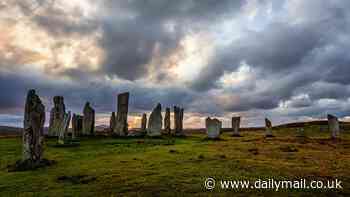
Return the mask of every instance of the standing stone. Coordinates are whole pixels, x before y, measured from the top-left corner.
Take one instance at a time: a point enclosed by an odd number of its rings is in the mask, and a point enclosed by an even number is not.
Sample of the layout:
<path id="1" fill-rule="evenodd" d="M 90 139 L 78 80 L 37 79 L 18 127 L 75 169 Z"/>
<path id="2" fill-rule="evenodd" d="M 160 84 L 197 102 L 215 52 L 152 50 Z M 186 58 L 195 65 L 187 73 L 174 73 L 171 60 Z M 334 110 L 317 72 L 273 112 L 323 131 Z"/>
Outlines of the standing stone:
<path id="1" fill-rule="evenodd" d="M 83 116 L 79 115 L 78 115 L 74 113 L 72 119 L 72 138 L 75 139 L 77 137 L 82 135 L 83 123 Z"/>
<path id="2" fill-rule="evenodd" d="M 183 130 L 183 123 L 184 109 L 182 108 L 180 108 L 176 106 L 174 106 L 174 131 L 176 136 L 182 136 L 184 135 Z"/>
<path id="3" fill-rule="evenodd" d="M 35 90 L 29 90 L 27 95 L 25 107 L 24 121 L 23 142 L 23 151 L 22 162 L 31 164 L 31 165 L 40 163 L 43 158 L 43 150 L 44 138 L 43 131 L 45 120 L 45 107 L 42 103 L 38 95 L 36 95 Z"/>
<path id="4" fill-rule="evenodd" d="M 297 137 L 301 138 L 305 138 L 306 137 L 305 130 L 304 128 L 298 128 L 297 133 Z"/>
<path id="5" fill-rule="evenodd" d="M 141 123 L 141 130 L 142 132 L 146 132 L 147 122 L 147 115 L 145 112 L 142 116 Z"/>
<path id="6" fill-rule="evenodd" d="M 119 94 L 118 97 L 117 111 L 116 124 L 114 128 L 114 134 L 118 136 L 127 136 L 128 132 L 128 125 L 127 121 L 128 115 L 129 95 L 129 91 L 125 93 Z"/>
<path id="7" fill-rule="evenodd" d="M 298 128 L 297 130 L 297 134 L 296 136 L 299 142 L 300 143 L 304 144 L 308 142 L 308 139 L 305 132 L 305 128 L 303 128 L 307 125 L 305 123 L 304 127 Z"/>
<path id="8" fill-rule="evenodd" d="M 50 115 L 49 127 L 48 134 L 50 136 L 58 136 L 59 134 L 59 130 L 62 124 L 64 117 L 65 113 L 65 109 L 64 98 L 61 96 L 56 96 L 53 98 L 54 106 L 51 110 Z"/>
<path id="9" fill-rule="evenodd" d="M 184 135 L 183 130 L 183 124 L 184 112 L 184 108 L 182 108 L 180 109 L 179 122 L 179 127 L 178 125 L 179 130 L 178 135 Z"/>
<path id="10" fill-rule="evenodd" d="M 266 132 L 265 136 L 268 137 L 274 137 L 272 133 L 272 124 L 270 120 L 266 118 L 265 119 L 265 126 Z"/>
<path id="11" fill-rule="evenodd" d="M 110 128 L 109 128 L 111 133 L 112 132 L 113 132 L 114 127 L 115 129 L 116 123 L 116 119 L 115 112 L 112 112 L 110 119 Z"/>
<path id="12" fill-rule="evenodd" d="M 220 134 L 222 126 L 222 122 L 217 119 L 216 118 L 212 119 L 209 117 L 205 120 L 207 134 L 209 139 L 218 139 L 220 138 Z"/>
<path id="13" fill-rule="evenodd" d="M 169 134 L 168 135 L 171 133 L 171 121 L 170 112 L 170 108 L 166 108 L 166 111 L 164 119 L 164 130 L 165 134 Z"/>
<path id="14" fill-rule="evenodd" d="M 296 134 L 297 139 L 300 143 L 304 143 L 303 144 L 307 142 L 307 136 L 306 138 L 305 128 L 303 127 L 299 128 L 297 128 L 297 136 Z"/>
<path id="15" fill-rule="evenodd" d="M 232 122 L 233 136 L 235 137 L 239 137 L 241 136 L 239 131 L 240 125 L 240 121 L 241 117 L 232 117 Z"/>
<path id="16" fill-rule="evenodd" d="M 95 112 L 93 108 L 91 107 L 89 102 L 87 102 L 84 107 L 83 114 L 83 135 L 94 135 L 95 119 Z"/>
<path id="17" fill-rule="evenodd" d="M 332 139 L 336 139 L 340 132 L 340 128 L 338 118 L 336 116 L 329 114 L 327 115 L 328 121 L 329 129 L 331 133 L 331 137 Z"/>
<path id="18" fill-rule="evenodd" d="M 59 131 L 58 144 L 65 144 L 68 139 L 67 140 L 68 134 L 68 128 L 70 123 L 71 117 L 71 113 L 72 112 L 68 111 L 69 112 L 64 114 L 64 118 L 60 128 Z"/>
<path id="19" fill-rule="evenodd" d="M 161 105 L 159 102 L 156 107 L 153 110 L 149 118 L 148 124 L 147 135 L 153 137 L 157 136 L 161 136 L 162 125 L 163 117 L 162 119 L 161 109 L 162 111 Z"/>

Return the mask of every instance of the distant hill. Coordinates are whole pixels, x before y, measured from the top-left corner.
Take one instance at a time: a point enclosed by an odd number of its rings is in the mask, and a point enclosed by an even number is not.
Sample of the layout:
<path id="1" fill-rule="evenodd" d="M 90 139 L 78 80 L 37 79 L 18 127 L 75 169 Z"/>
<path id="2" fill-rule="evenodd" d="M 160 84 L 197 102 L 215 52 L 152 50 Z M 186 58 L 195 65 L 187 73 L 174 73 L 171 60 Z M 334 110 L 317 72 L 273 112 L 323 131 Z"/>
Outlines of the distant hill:
<path id="1" fill-rule="evenodd" d="M 328 124 L 327 120 L 318 120 L 320 121 L 299 122 L 290 123 L 278 125 L 277 125 L 273 127 L 279 129 L 288 128 L 296 128 L 308 126 L 322 126 L 327 128 Z M 0 137 L 4 137 L 21 136 L 23 128 L 4 126 L 0 126 Z M 96 133 L 99 134 L 103 134 L 107 132 L 109 127 L 106 125 L 97 125 L 95 128 Z M 196 129 L 192 128 L 194 129 L 185 129 L 185 132 L 189 134 L 193 133 L 201 133 L 205 132 L 205 128 L 200 128 Z M 262 127 L 244 127 L 240 129 L 242 130 L 240 131 L 250 131 L 263 130 L 266 128 Z M 350 122 L 340 122 L 340 127 L 344 130 L 350 130 Z M 233 128 L 223 128 L 222 131 L 225 132 L 231 132 Z M 46 126 L 44 129 L 44 133 L 47 134 L 48 129 Z"/>
<path id="2" fill-rule="evenodd" d="M 328 121 L 326 120 L 319 120 L 315 121 L 301 122 L 288 123 L 274 126 L 277 128 L 295 128 L 307 126 L 328 126 Z M 339 123 L 342 124 L 342 122 Z"/>
<path id="3" fill-rule="evenodd" d="M 4 126 L 0 126 L 0 138 L 2 135 L 2 137 L 6 136 L 4 137 L 11 136 L 18 136 L 22 134 L 22 130 L 23 130 L 22 128 L 14 127 Z"/>
<path id="4" fill-rule="evenodd" d="M 14 127 L 6 126 L 0 126 L 0 137 L 10 137 L 21 136 L 22 134 L 23 128 Z M 99 125 L 95 127 L 95 131 L 98 132 L 104 132 L 105 129 L 109 127 L 105 125 Z M 45 127 L 44 130 L 44 134 L 47 134 L 48 132 L 48 127 Z"/>
<path id="5" fill-rule="evenodd" d="M 308 126 L 322 126 L 327 127 L 328 125 L 328 121 L 326 120 L 319 120 L 317 121 L 300 122 L 290 123 L 284 124 L 275 126 L 275 128 L 296 128 Z M 346 122 L 340 121 L 340 127 L 343 129 L 349 130 L 350 128 L 350 122 Z"/>

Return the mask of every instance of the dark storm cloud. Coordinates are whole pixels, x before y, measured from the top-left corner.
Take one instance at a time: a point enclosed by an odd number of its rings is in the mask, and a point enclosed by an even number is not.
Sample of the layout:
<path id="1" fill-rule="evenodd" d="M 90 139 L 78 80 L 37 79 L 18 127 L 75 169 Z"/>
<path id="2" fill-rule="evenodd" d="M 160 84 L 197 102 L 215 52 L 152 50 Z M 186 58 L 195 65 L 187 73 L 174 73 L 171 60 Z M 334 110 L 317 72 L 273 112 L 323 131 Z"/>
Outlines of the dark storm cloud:
<path id="1" fill-rule="evenodd" d="M 330 98 L 340 98 L 345 99 L 350 96 L 346 89 L 337 87 L 319 86 L 314 89 L 302 89 L 304 87 L 319 81 L 338 83 L 346 85 L 350 83 L 350 78 L 348 74 L 350 71 L 350 61 L 349 56 L 344 54 L 350 49 L 348 34 L 350 17 L 348 13 L 349 7 L 334 6 L 332 3 L 319 6 L 322 11 L 327 11 L 326 18 L 312 18 L 313 14 L 300 12 L 299 17 L 305 17 L 303 21 L 299 23 L 285 22 L 272 22 L 261 31 L 246 31 L 244 35 L 239 39 L 231 43 L 228 47 L 222 48 L 216 52 L 216 56 L 208 67 L 201 70 L 199 78 L 193 81 L 192 88 L 198 91 L 209 90 L 213 88 L 219 88 L 217 81 L 226 72 L 238 71 L 237 70 L 243 61 L 258 73 L 255 80 L 259 81 L 264 80 L 271 82 L 271 86 L 267 88 L 261 84 L 257 84 L 253 90 L 239 89 L 231 93 L 237 95 L 240 99 L 240 103 L 234 103 L 225 105 L 225 109 L 229 111 L 256 109 L 272 109 L 278 107 L 280 102 L 288 100 L 297 93 L 303 93 L 310 94 L 311 99 Z M 310 101 L 307 103 L 300 104 L 295 103 L 294 107 L 299 107 L 302 105 L 311 105 Z M 308 12 L 318 12 L 314 9 L 307 9 Z"/>
<path id="2" fill-rule="evenodd" d="M 0 101 L 0 112 L 5 112 L 3 111 L 9 110 L 13 108 L 20 107 L 24 106 L 24 98 L 25 86 L 24 84 L 26 79 L 21 77 L 22 78 L 20 78 L 13 76 L 7 76 L 1 73 L 0 74 L 0 88 L 1 92 Z"/>
<path id="3" fill-rule="evenodd" d="M 30 89 L 36 89 L 40 97 L 42 97 L 47 111 L 51 110 L 53 96 L 58 95 L 64 96 L 67 109 L 76 112 L 81 113 L 84 104 L 87 101 L 91 102 L 96 109 L 97 113 L 105 113 L 117 110 L 116 109 L 116 97 L 118 93 L 129 91 L 131 95 L 130 98 L 130 107 L 132 112 L 141 112 L 151 110 L 159 101 L 165 107 L 171 107 L 174 105 L 187 106 L 195 97 L 191 92 L 179 88 L 165 89 L 159 88 L 145 87 L 135 84 L 127 84 L 111 85 L 104 82 L 96 81 L 87 81 L 83 84 L 70 84 L 46 82 L 42 79 L 34 77 L 24 77 L 26 76 L 12 74 L 4 75 L 0 73 L 0 89 L 2 93 L 0 100 L 0 112 L 5 114 L 10 112 L 13 108 L 22 109 L 24 105 L 26 92 Z M 17 113 L 22 112 L 19 109 Z"/>
<path id="4" fill-rule="evenodd" d="M 344 85 L 336 83 L 318 82 L 316 82 L 311 84 L 300 89 L 300 92 L 307 92 L 312 100 L 326 99 L 326 98 L 330 99 L 345 100 L 350 97 L 350 90 L 349 86 Z"/>
<path id="5" fill-rule="evenodd" d="M 196 28 L 205 29 L 205 27 L 222 19 L 227 15 L 232 16 L 240 7 L 243 1 L 232 1 L 228 0 L 222 1 L 209 0 L 201 1 L 190 1 L 184 0 L 178 1 L 166 0 L 156 1 L 136 0 L 134 1 L 111 1 L 106 5 L 106 9 L 109 16 L 101 21 L 103 34 L 101 42 L 101 46 L 105 49 L 106 55 L 103 65 L 106 72 L 111 75 L 116 75 L 124 79 L 133 80 L 147 75 L 147 64 L 150 63 L 156 49 L 160 52 L 160 56 L 166 56 L 178 47 L 179 42 L 183 36 L 192 31 L 196 31 Z M 122 8 L 124 15 L 118 12 Z"/>
<path id="6" fill-rule="evenodd" d="M 223 110 L 228 111 L 245 111 L 253 109 L 259 109 L 268 110 L 276 108 L 280 105 L 281 102 L 288 101 L 292 96 L 300 94 L 306 93 L 311 89 L 303 89 L 304 85 L 318 80 L 319 76 L 313 70 L 302 68 L 299 69 L 300 72 L 291 72 L 286 74 L 285 72 L 277 73 L 272 73 L 267 74 L 263 71 L 257 72 L 255 78 L 251 79 L 245 83 L 245 86 L 240 87 L 237 89 L 228 89 L 223 91 L 223 95 L 224 94 L 232 95 L 238 98 L 239 102 L 231 102 L 222 104 Z"/>
<path id="7" fill-rule="evenodd" d="M 209 26 L 228 17 L 232 17 L 238 11 L 245 1 L 241 0 L 237 1 L 224 0 L 220 1 L 212 0 L 193 1 L 183 0 L 178 1 L 166 0 L 135 0 L 127 1 L 121 0 L 115 1 L 106 0 L 99 2 L 91 1 L 101 14 L 93 18 L 83 17 L 83 11 L 80 9 L 67 13 L 65 9 L 53 6 L 47 6 L 40 12 L 34 15 L 31 20 L 51 34 L 57 37 L 83 36 L 98 32 L 103 33 L 99 42 L 105 53 L 104 60 L 101 66 L 104 72 L 111 76 L 117 76 L 124 79 L 133 80 L 146 76 L 148 72 L 147 66 L 151 61 L 157 50 L 158 56 L 162 57 L 166 56 L 177 49 L 180 40 L 188 33 L 192 31 L 204 30 Z M 27 7 L 20 3 L 22 10 L 26 15 L 30 14 Z"/>
<path id="8" fill-rule="evenodd" d="M 290 25 L 279 23 L 269 24 L 267 28 L 261 32 L 248 32 L 240 39 L 234 42 L 229 47 L 224 48 L 217 52 L 217 56 L 213 61 L 209 68 L 204 68 L 201 72 L 200 78 L 194 83 L 194 88 L 201 90 L 202 89 L 210 89 L 222 75 L 224 71 L 235 71 L 242 61 L 260 71 L 263 71 L 262 74 L 271 75 L 278 73 L 285 72 L 286 76 L 290 72 L 297 70 L 302 66 L 304 66 L 304 62 L 313 51 L 322 45 L 322 32 L 325 33 L 323 29 L 315 29 L 315 27 L 303 25 Z M 215 70 L 215 72 L 210 71 Z"/>
<path id="9" fill-rule="evenodd" d="M 302 108 L 312 106 L 312 102 L 310 98 L 306 97 L 304 98 L 300 98 L 294 99 L 291 101 L 289 106 L 293 108 Z"/>

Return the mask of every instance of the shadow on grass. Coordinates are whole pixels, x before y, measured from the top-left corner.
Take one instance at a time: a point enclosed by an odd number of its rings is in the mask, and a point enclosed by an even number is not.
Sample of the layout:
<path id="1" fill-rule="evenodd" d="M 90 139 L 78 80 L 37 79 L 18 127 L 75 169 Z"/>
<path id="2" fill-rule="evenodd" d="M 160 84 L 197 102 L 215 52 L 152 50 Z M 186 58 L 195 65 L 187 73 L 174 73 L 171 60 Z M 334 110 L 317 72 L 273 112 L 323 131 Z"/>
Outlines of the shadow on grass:
<path id="1" fill-rule="evenodd" d="M 57 162 L 53 160 L 43 159 L 42 160 L 34 162 L 35 161 L 28 160 L 22 161 L 24 160 L 18 160 L 15 164 L 7 166 L 8 172 L 14 172 L 25 171 L 29 171 L 36 170 L 40 168 L 44 168 L 50 166 L 55 165 Z"/>

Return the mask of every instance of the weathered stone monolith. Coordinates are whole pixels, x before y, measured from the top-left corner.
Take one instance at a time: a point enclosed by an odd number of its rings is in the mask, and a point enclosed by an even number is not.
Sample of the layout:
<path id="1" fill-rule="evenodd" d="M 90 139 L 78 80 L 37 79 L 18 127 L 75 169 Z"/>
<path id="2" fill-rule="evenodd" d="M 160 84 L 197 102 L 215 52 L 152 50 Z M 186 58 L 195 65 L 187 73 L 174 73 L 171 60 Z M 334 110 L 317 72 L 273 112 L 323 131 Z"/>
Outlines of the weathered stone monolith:
<path id="1" fill-rule="evenodd" d="M 212 119 L 209 117 L 208 117 L 205 122 L 207 135 L 209 139 L 218 139 L 220 138 L 220 134 L 222 126 L 222 122 L 216 118 Z"/>
<path id="2" fill-rule="evenodd" d="M 171 121 L 170 112 L 170 108 L 166 108 L 166 110 L 164 120 L 164 133 L 168 135 L 171 133 Z"/>
<path id="3" fill-rule="evenodd" d="M 179 127 L 178 125 L 179 130 L 178 135 L 180 136 L 184 135 L 183 126 L 184 112 L 184 108 L 181 108 L 180 110 L 179 123 Z"/>
<path id="4" fill-rule="evenodd" d="M 110 122 L 110 129 L 109 127 L 110 131 L 110 132 L 114 132 L 113 131 L 116 125 L 116 119 L 115 112 L 113 112 L 111 113 Z"/>
<path id="5" fill-rule="evenodd" d="M 329 129 L 331 133 L 331 137 L 332 139 L 336 139 L 340 132 L 340 128 L 338 118 L 336 116 L 329 114 L 327 116 Z"/>
<path id="6" fill-rule="evenodd" d="M 265 119 L 265 126 L 266 132 L 265 137 L 274 137 L 272 133 L 272 124 L 270 120 L 266 118 Z"/>
<path id="7" fill-rule="evenodd" d="M 184 109 L 176 106 L 174 106 L 174 131 L 176 136 L 182 136 L 184 135 L 183 128 L 183 121 L 184 113 Z"/>
<path id="8" fill-rule="evenodd" d="M 129 95 L 129 91 L 125 93 L 119 94 L 118 97 L 117 111 L 116 124 L 114 128 L 114 134 L 118 136 L 127 136 L 128 132 L 128 125 L 127 121 L 128 115 Z"/>
<path id="9" fill-rule="evenodd" d="M 65 112 L 66 114 L 65 109 L 64 98 L 61 96 L 57 96 L 53 97 L 54 106 L 51 110 L 50 115 L 49 127 L 48 134 L 50 136 L 58 136 L 59 134 L 59 130 L 62 124 L 64 118 Z"/>
<path id="10" fill-rule="evenodd" d="M 89 102 L 87 102 L 84 107 L 83 114 L 83 135 L 94 135 L 95 119 L 95 110 L 91 107 Z"/>
<path id="11" fill-rule="evenodd" d="M 67 114 L 66 112 L 64 115 L 63 121 L 59 130 L 58 144 L 64 144 L 68 141 L 67 136 L 68 138 L 68 128 L 70 123 L 71 117 L 71 113 L 69 110 Z"/>
<path id="12" fill-rule="evenodd" d="M 141 130 L 142 132 L 146 132 L 147 128 L 147 115 L 145 112 L 142 116 L 141 123 Z"/>
<path id="13" fill-rule="evenodd" d="M 153 110 L 149 118 L 147 131 L 147 135 L 152 137 L 161 136 L 162 125 L 163 117 L 162 119 L 161 109 L 162 111 L 161 105 L 159 102 L 156 107 Z"/>
<path id="14" fill-rule="evenodd" d="M 29 165 L 34 165 L 40 163 L 43 158 L 44 144 L 44 135 L 43 131 L 45 120 L 45 107 L 42 103 L 41 100 L 34 90 L 29 90 L 26 100 L 25 109 L 24 119 L 23 142 L 23 151 L 22 162 L 31 164 Z"/>
<path id="15" fill-rule="evenodd" d="M 22 159 L 18 161 L 13 165 L 8 165 L 8 171 L 22 171 L 31 170 L 51 165 L 55 163 L 54 161 L 50 161 L 43 158 L 44 148 L 44 130 L 43 132 L 45 121 L 45 107 L 42 103 L 41 100 L 34 90 L 29 90 L 27 94 L 24 112 L 23 130 L 22 139 L 23 144 L 22 149 Z"/>
<path id="16" fill-rule="evenodd" d="M 82 135 L 83 123 L 83 116 L 79 115 L 78 115 L 74 113 L 72 119 L 72 138 L 75 139 L 75 138 L 80 136 Z"/>
<path id="17" fill-rule="evenodd" d="M 241 117 L 232 117 L 232 125 L 233 133 L 233 137 L 239 137 L 241 136 L 239 131 L 240 127 L 240 121 Z"/>

